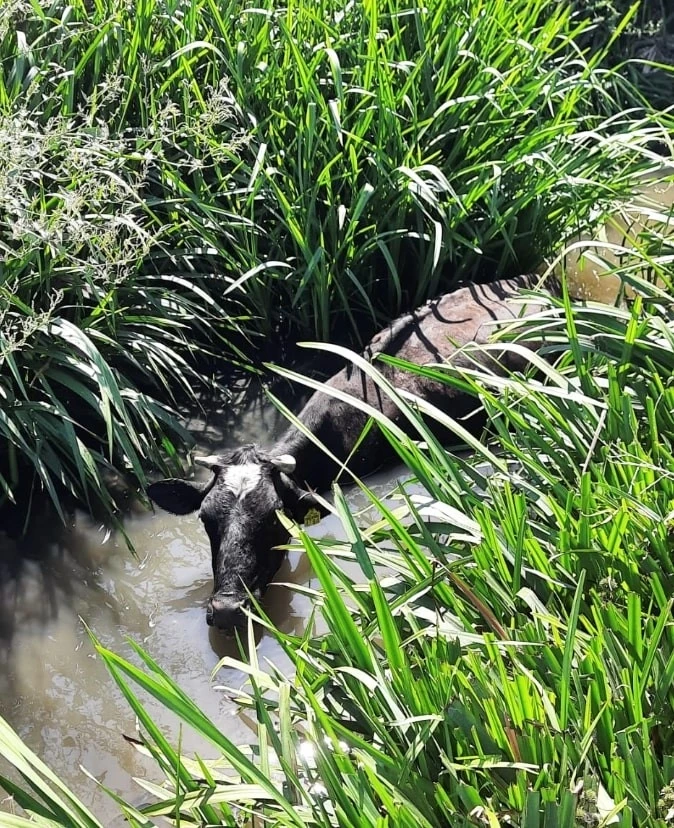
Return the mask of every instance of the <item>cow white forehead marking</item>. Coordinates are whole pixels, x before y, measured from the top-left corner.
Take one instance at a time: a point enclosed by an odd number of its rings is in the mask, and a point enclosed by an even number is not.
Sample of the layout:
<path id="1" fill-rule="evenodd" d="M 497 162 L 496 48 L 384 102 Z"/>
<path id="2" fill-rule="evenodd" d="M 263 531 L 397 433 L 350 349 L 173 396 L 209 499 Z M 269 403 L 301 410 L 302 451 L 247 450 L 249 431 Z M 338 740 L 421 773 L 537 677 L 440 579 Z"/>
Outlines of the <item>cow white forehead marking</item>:
<path id="1" fill-rule="evenodd" d="M 236 497 L 243 498 L 255 488 L 260 481 L 261 473 L 261 465 L 249 463 L 248 464 L 234 465 L 227 468 L 224 474 L 223 483 Z"/>

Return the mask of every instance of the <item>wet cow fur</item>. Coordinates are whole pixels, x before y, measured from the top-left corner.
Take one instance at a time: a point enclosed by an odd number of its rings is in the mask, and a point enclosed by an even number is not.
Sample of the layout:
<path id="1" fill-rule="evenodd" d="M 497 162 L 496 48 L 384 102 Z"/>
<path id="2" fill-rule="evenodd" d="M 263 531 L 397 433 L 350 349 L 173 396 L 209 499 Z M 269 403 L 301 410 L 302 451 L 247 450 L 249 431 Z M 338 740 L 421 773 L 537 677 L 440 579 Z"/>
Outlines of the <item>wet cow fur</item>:
<path id="1" fill-rule="evenodd" d="M 215 588 L 207 606 L 207 622 L 228 631 L 245 623 L 250 594 L 259 599 L 282 562 L 283 553 L 273 547 L 287 543 L 290 537 L 277 518 L 277 510 L 284 511 L 300 524 L 310 509 L 320 508 L 311 491 L 325 491 L 339 470 L 314 443 L 295 427 L 291 425 L 269 452 L 251 445 L 223 455 L 197 459 L 214 472 L 205 485 L 181 480 L 163 480 L 148 487 L 149 497 L 162 508 L 177 515 L 197 511 L 210 540 Z M 540 306 L 506 302 L 520 289 L 536 287 L 539 276 L 523 276 L 483 286 L 472 285 L 445 295 L 397 319 L 373 338 L 364 355 L 373 361 L 378 354 L 389 354 L 418 365 L 442 362 L 451 357 L 453 364 L 470 365 L 476 360 L 456 351 L 470 342 L 486 343 L 494 330 L 493 323 L 538 311 Z M 369 418 L 362 411 L 320 392 L 315 392 L 297 417 L 341 461 L 351 454 Z M 456 389 L 378 362 L 379 371 L 396 386 L 425 399 L 454 418 L 466 417 L 475 407 L 475 399 Z M 404 429 L 407 423 L 393 403 L 365 373 L 350 364 L 325 383 L 372 405 Z M 375 428 L 371 428 L 349 462 L 349 468 L 362 477 L 393 458 L 387 439 Z M 501 358 L 501 364 L 510 371 L 523 368 L 523 359 L 508 351 Z M 478 434 L 484 422 L 478 416 L 467 419 L 466 427 Z"/>

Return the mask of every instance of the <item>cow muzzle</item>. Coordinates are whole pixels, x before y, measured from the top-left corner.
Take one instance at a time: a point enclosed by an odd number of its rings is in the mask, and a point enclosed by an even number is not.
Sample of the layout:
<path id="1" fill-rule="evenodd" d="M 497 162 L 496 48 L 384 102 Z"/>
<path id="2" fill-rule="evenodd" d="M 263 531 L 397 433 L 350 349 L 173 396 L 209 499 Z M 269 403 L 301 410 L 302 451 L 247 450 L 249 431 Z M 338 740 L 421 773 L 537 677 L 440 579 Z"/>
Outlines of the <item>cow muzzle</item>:
<path id="1" fill-rule="evenodd" d="M 245 612 L 249 605 L 247 600 L 234 595 L 221 595 L 213 595 L 207 604 L 207 624 L 226 632 L 234 632 L 234 630 L 244 628 L 247 623 L 247 616 Z"/>

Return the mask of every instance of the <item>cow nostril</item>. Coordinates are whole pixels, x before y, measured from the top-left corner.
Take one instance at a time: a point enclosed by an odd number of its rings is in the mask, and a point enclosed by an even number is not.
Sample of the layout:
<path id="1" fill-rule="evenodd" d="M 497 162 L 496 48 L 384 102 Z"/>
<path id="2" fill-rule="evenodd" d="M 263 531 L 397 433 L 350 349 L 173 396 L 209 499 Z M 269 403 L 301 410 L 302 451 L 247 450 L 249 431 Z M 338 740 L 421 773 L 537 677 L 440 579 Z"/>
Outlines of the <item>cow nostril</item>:
<path id="1" fill-rule="evenodd" d="M 228 597 L 214 596 L 209 602 L 206 619 L 208 624 L 226 631 L 245 626 L 246 622 L 246 616 L 244 612 L 245 603 L 238 599 L 233 597 Z"/>

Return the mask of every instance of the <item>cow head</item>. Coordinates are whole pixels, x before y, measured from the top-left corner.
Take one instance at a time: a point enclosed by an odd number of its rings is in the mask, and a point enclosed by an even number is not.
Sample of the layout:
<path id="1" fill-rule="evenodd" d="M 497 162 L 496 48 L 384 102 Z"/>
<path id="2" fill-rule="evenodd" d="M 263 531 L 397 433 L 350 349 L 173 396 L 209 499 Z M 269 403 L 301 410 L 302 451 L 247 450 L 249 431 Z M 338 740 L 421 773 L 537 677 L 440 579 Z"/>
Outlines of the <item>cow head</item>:
<path id="1" fill-rule="evenodd" d="M 287 543 L 290 536 L 278 519 L 276 511 L 283 511 L 301 524 L 311 509 L 318 509 L 322 515 L 325 511 L 311 493 L 300 488 L 289 476 L 295 471 L 295 459 L 289 455 L 273 456 L 253 446 L 246 446 L 224 455 L 196 458 L 194 462 L 212 469 L 213 477 L 203 484 L 176 479 L 163 480 L 149 486 L 148 494 L 152 501 L 166 511 L 176 514 L 186 514 L 197 510 L 211 544 L 214 589 L 207 606 L 207 624 L 229 631 L 246 624 L 245 610 L 250 604 L 248 592 L 259 600 L 282 562 L 284 553 L 274 547 Z"/>

